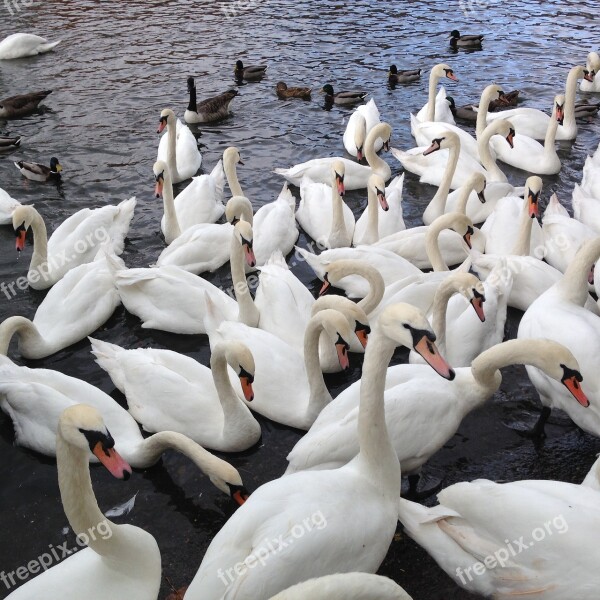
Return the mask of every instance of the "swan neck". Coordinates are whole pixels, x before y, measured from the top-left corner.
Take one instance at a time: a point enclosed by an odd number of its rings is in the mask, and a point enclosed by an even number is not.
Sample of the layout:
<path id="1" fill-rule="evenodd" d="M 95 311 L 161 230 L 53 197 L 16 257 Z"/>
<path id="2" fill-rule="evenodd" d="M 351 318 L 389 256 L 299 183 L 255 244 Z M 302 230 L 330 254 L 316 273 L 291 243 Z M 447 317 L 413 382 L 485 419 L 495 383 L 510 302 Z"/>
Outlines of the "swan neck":
<path id="1" fill-rule="evenodd" d="M 378 226 L 379 222 L 378 205 L 378 199 L 374 190 L 369 185 L 368 190 L 367 217 L 367 225 L 365 233 L 361 242 L 363 244 L 373 244 L 379 240 L 379 235 Z"/>
<path id="2" fill-rule="evenodd" d="M 243 323 L 251 327 L 256 327 L 259 320 L 259 311 L 255 305 L 247 283 L 244 264 L 245 262 L 243 247 L 234 232 L 231 239 L 230 264 L 232 281 L 235 295 L 239 308 L 238 320 Z"/>
<path id="3" fill-rule="evenodd" d="M 476 123 L 476 137 L 479 139 L 483 134 L 486 128 L 487 122 L 487 117 L 489 109 L 489 105 L 492 99 L 492 96 L 495 92 L 492 90 L 485 89 L 481 96 L 477 114 Z"/>
<path id="4" fill-rule="evenodd" d="M 449 268 L 444 259 L 441 253 L 438 242 L 441 231 L 445 226 L 438 223 L 428 226 L 425 238 L 425 245 L 426 253 L 434 271 L 449 271 Z"/>
<path id="5" fill-rule="evenodd" d="M 523 207 L 521 211 L 518 237 L 512 250 L 511 254 L 518 256 L 530 256 L 531 237 L 531 233 L 534 219 L 529 216 L 528 211 L 528 207 L 529 201 L 526 194 L 525 206 Z"/>
<path id="6" fill-rule="evenodd" d="M 546 132 L 544 143 L 544 153 L 551 156 L 556 153 L 555 144 L 555 139 L 559 123 L 556 118 L 556 107 L 554 106 L 550 120 Z"/>
<path id="7" fill-rule="evenodd" d="M 236 163 L 231 161 L 227 161 L 224 165 L 224 169 L 226 177 L 232 196 L 244 196 L 243 192 L 238 179 Z"/>
<path id="8" fill-rule="evenodd" d="M 387 167 L 387 163 L 381 158 L 377 154 L 375 150 L 375 144 L 380 135 L 380 133 L 386 125 L 381 123 L 371 129 L 365 141 L 365 157 L 373 172 L 377 173 L 381 173 L 385 171 Z"/>
<path id="9" fill-rule="evenodd" d="M 33 322 L 26 318 L 21 316 L 13 316 L 4 320 L 0 325 L 0 354 L 7 356 L 12 337 L 16 334 L 19 336 L 19 348 L 22 354 L 29 356 L 32 355 L 44 355 L 47 348 L 47 344 L 45 340 L 41 335 Z"/>
<path id="10" fill-rule="evenodd" d="M 432 326 L 437 339 L 436 342 L 442 354 L 445 348 L 446 326 L 447 307 L 450 299 L 457 291 L 453 283 L 452 279 L 445 279 L 440 285 L 434 297 L 432 316 Z"/>
<path id="11" fill-rule="evenodd" d="M 177 121 L 173 119 L 172 123 L 168 123 L 167 132 L 168 137 L 167 156 L 167 164 L 170 171 L 170 176 L 172 181 L 179 181 L 180 177 L 177 167 L 177 156 L 176 152 L 177 130 Z"/>
<path id="12" fill-rule="evenodd" d="M 562 278 L 555 284 L 564 299 L 580 306 L 584 306 L 588 298 L 588 275 L 592 267 L 596 262 L 600 256 L 600 238 L 582 246 L 573 259 L 567 268 Z M 595 275 L 600 277 L 600 272 Z"/>
<path id="13" fill-rule="evenodd" d="M 435 73 L 433 69 L 430 74 L 429 81 L 427 112 L 425 121 L 430 122 L 435 121 L 435 113 L 436 91 L 437 86 L 439 78 Z"/>
<path id="14" fill-rule="evenodd" d="M 165 172 L 163 176 L 164 180 L 163 199 L 163 206 L 165 218 L 165 238 L 169 237 L 169 243 L 181 235 L 181 231 L 177 216 L 174 200 L 173 183 L 169 172 Z"/>
<path id="15" fill-rule="evenodd" d="M 332 187 L 332 216 L 331 229 L 329 235 L 331 247 L 342 247 L 351 245 L 351 240 L 348 239 L 348 234 L 344 218 L 343 205 L 343 201 L 337 189 L 337 182 L 334 180 Z"/>
<path id="16" fill-rule="evenodd" d="M 34 271 L 40 275 L 45 274 L 48 270 L 48 243 L 47 229 L 44 221 L 40 214 L 36 212 L 31 223 L 31 227 L 33 235 L 33 252 L 29 268 L 29 271 Z M 39 280 L 40 277 L 35 278 Z"/>
<path id="17" fill-rule="evenodd" d="M 307 419 L 311 424 L 321 411 L 331 400 L 331 396 L 326 386 L 321 368 L 319 356 L 319 341 L 321 333 L 324 329 L 323 324 L 323 314 L 317 313 L 309 322 L 306 329 L 304 339 L 304 358 L 305 368 L 309 385 L 310 393 L 307 410 Z"/>
<path id="18" fill-rule="evenodd" d="M 231 382 L 227 369 L 228 363 L 227 363 L 225 346 L 217 345 L 212 351 L 210 361 L 211 370 L 214 384 L 223 410 L 224 422 L 224 427 L 234 419 L 238 412 L 238 410 L 242 405 Z"/>
<path id="19" fill-rule="evenodd" d="M 456 202 L 455 211 L 464 215 L 466 215 L 466 209 L 469 198 L 471 194 L 475 188 L 472 184 L 467 183 L 461 187 Z"/>
<path id="20" fill-rule="evenodd" d="M 563 127 L 566 128 L 576 126 L 575 115 L 575 106 L 577 86 L 577 80 L 583 76 L 582 67 L 576 66 L 570 70 L 566 81 L 565 90 L 565 97 L 564 118 Z"/>
<path id="21" fill-rule="evenodd" d="M 492 127 L 487 126 L 480 136 L 478 134 L 478 149 L 482 165 L 489 174 L 488 181 L 506 182 L 507 180 L 505 175 L 498 166 L 496 161 L 492 156 L 490 150 L 490 143 L 491 139 L 494 134 Z"/>

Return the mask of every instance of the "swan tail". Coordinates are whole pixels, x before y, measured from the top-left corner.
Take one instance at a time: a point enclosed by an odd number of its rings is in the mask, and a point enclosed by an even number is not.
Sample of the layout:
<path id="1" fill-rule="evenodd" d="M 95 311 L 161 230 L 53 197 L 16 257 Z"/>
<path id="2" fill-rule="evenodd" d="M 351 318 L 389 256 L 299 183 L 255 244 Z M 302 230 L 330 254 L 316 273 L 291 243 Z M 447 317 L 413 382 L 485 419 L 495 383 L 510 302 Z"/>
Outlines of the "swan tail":
<path id="1" fill-rule="evenodd" d="M 214 334 L 218 328 L 226 319 L 223 313 L 218 307 L 217 302 L 208 290 L 204 290 L 205 302 L 205 308 L 203 320 L 205 331 L 209 337 L 209 341 L 214 338 Z"/>
<path id="2" fill-rule="evenodd" d="M 38 48 L 38 50 L 40 54 L 48 52 L 52 50 L 59 44 L 60 44 L 62 40 L 58 40 L 58 41 L 46 43 L 47 44 L 41 44 Z"/>
<path id="3" fill-rule="evenodd" d="M 125 385 L 123 369 L 119 360 L 119 354 L 125 351 L 122 347 L 90 337 L 88 337 L 91 344 L 91 352 L 95 357 L 95 361 L 102 369 L 108 373 L 115 386 L 123 393 L 125 393 Z"/>
<path id="4" fill-rule="evenodd" d="M 222 159 L 220 159 L 217 164 L 213 169 L 210 174 L 211 179 L 214 181 L 216 195 L 215 193 L 216 200 L 219 204 L 223 202 L 225 186 L 226 181 L 225 176 Z"/>
<path id="5" fill-rule="evenodd" d="M 272 265 L 280 267 L 289 270 L 289 267 L 281 250 L 276 248 L 263 266 L 267 266 Z M 258 267 L 259 271 L 263 267 Z"/>
<path id="6" fill-rule="evenodd" d="M 111 233 L 111 240 L 115 254 L 120 255 L 124 249 L 124 242 L 130 227 L 131 222 L 133 218 L 134 212 L 137 202 L 136 197 L 132 197 L 123 201 L 117 205 L 119 210 L 113 222 Z"/>
<path id="7" fill-rule="evenodd" d="M 291 210 L 295 213 L 296 207 L 296 199 L 291 192 L 288 187 L 287 181 L 283 186 L 281 191 L 278 197 L 278 200 L 281 200 L 287 203 Z"/>
<path id="8" fill-rule="evenodd" d="M 415 138 L 416 136 L 416 131 L 418 130 L 419 126 L 420 123 L 416 117 L 412 112 L 410 115 L 411 133 Z"/>

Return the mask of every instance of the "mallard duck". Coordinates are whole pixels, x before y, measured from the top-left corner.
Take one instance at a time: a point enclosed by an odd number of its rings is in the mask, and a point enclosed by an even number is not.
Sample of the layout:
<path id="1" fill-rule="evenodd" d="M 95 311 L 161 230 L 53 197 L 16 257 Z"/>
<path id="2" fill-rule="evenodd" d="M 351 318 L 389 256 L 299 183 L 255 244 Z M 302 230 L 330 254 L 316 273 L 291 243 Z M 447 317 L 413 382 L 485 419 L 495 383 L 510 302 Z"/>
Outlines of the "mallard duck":
<path id="1" fill-rule="evenodd" d="M 455 119 L 462 119 L 460 120 L 475 122 L 477 118 L 477 104 L 469 104 L 457 107 L 453 98 L 449 96 L 447 100 L 450 104 L 450 109 Z M 499 98 L 490 101 L 488 111 L 492 112 L 496 112 L 510 108 L 512 106 L 516 106 L 520 90 L 514 90 L 507 93 L 499 93 Z"/>
<path id="2" fill-rule="evenodd" d="M 460 47 L 466 48 L 473 47 L 480 47 L 484 37 L 483 35 L 461 35 L 458 30 L 453 30 L 450 34 L 450 44 L 453 48 Z"/>
<path id="3" fill-rule="evenodd" d="M 0 118 L 17 118 L 28 115 L 36 111 L 40 102 L 50 94 L 53 90 L 47 90 L 21 95 L 14 96 L 0 101 Z"/>
<path id="4" fill-rule="evenodd" d="M 398 71 L 397 66 L 392 64 L 389 69 L 388 76 L 388 82 L 393 84 L 396 83 L 406 83 L 414 81 L 420 79 L 421 73 L 421 69 L 411 70 L 406 70 Z"/>
<path id="5" fill-rule="evenodd" d="M 348 91 L 342 91 L 335 94 L 332 85 L 327 84 L 323 86 L 322 91 L 325 95 L 326 101 L 336 104 L 345 105 L 355 104 L 363 101 L 368 94 L 368 92 L 358 90 Z"/>
<path id="6" fill-rule="evenodd" d="M 187 84 L 190 96 L 189 103 L 184 115 L 184 120 L 188 123 L 208 123 L 217 121 L 226 118 L 229 114 L 229 106 L 234 97 L 238 95 L 238 90 L 229 90 L 217 96 L 209 98 L 197 103 L 195 82 L 193 77 L 188 77 Z"/>
<path id="7" fill-rule="evenodd" d="M 600 106 L 600 102 L 590 102 L 586 100 L 575 103 L 575 118 L 593 117 L 599 112 Z"/>
<path id="8" fill-rule="evenodd" d="M 234 73 L 237 79 L 242 79 L 248 81 L 256 81 L 261 79 L 264 75 L 268 67 L 263 65 L 257 65 L 244 67 L 242 60 L 237 60 L 235 68 Z"/>
<path id="9" fill-rule="evenodd" d="M 310 99 L 311 93 L 312 88 L 306 87 L 288 87 L 285 82 L 281 81 L 276 84 L 276 90 L 277 96 L 281 99 L 295 98 Z"/>
<path id="10" fill-rule="evenodd" d="M 5 151 L 12 150 L 20 146 L 21 141 L 21 137 L 19 136 L 13 138 L 0 136 L 0 151 Z"/>
<path id="11" fill-rule="evenodd" d="M 30 163 L 22 161 L 14 162 L 15 165 L 26 178 L 36 181 L 47 181 L 53 178 L 60 178 L 60 172 L 62 171 L 62 167 L 56 157 L 52 157 L 50 161 L 50 167 L 36 163 Z"/>

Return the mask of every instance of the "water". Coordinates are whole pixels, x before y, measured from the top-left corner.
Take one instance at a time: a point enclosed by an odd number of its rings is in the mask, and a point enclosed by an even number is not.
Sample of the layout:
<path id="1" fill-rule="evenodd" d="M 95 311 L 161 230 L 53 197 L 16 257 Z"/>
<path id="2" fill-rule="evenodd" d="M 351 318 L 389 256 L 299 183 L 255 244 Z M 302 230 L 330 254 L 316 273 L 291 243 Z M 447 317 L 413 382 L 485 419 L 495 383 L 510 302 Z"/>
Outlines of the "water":
<path id="1" fill-rule="evenodd" d="M 427 79 L 391 90 L 385 85 L 388 65 L 428 70 L 436 62 L 450 63 L 461 82 L 445 84 L 458 105 L 475 101 L 483 87 L 493 80 L 508 89 L 520 89 L 527 105 L 547 109 L 572 65 L 583 62 L 591 49 L 589 30 L 598 9 L 595 2 L 474 1 L 370 2 L 255 0 L 228 3 L 144 1 L 118 2 L 21 2 L 10 0 L 0 5 L 2 36 L 22 30 L 64 40 L 54 53 L 30 59 L 0 62 L 0 98 L 39 89 L 53 89 L 41 114 L 0 125 L 0 132 L 23 135 L 23 146 L 17 153 L 0 157 L 0 186 L 22 202 L 34 202 L 51 231 L 75 211 L 137 196 L 138 204 L 123 257 L 128 267 L 148 266 L 164 247 L 159 228 L 163 202 L 154 198 L 152 170 L 157 144 L 156 128 L 161 108 L 172 107 L 181 117 L 187 104 L 186 77 L 194 74 L 200 99 L 233 87 L 234 60 L 270 65 L 264 81 L 240 86 L 231 117 L 219 124 L 194 128 L 203 156 L 203 169 L 208 173 L 228 145 L 238 145 L 246 165 L 238 169 L 241 185 L 256 207 L 275 198 L 284 182 L 271 171 L 315 157 L 339 155 L 348 109 L 325 110 L 317 93 L 311 102 L 281 102 L 273 92 L 277 80 L 318 88 L 330 81 L 337 89 L 362 87 L 372 92 L 383 118 L 393 125 L 393 146 L 405 149 L 413 146 L 407 116 L 426 102 Z M 443 478 L 445 484 L 482 477 L 503 481 L 528 478 L 550 478 L 579 482 L 600 450 L 599 441 L 578 431 L 564 416 L 553 417 L 545 444 L 535 447 L 515 432 L 537 419 L 538 399 L 521 368 L 506 369 L 503 387 L 490 403 L 468 416 L 455 438 L 423 469 L 429 482 Z M 94 488 L 102 509 L 109 509 L 139 492 L 132 514 L 115 520 L 140 525 L 156 536 L 163 558 L 163 599 L 171 581 L 177 588 L 190 582 L 211 539 L 235 508 L 182 457 L 169 452 L 157 466 L 135 474 L 127 484 L 115 480 L 103 469 L 93 468 Z M 0 414 L 1 487 L 0 492 L 0 569 L 11 572 L 65 541 L 74 546 L 59 499 L 55 462 L 14 446 L 11 420 Z M 462 599 L 472 597 L 454 584 L 417 545 L 405 537 L 399 533 L 380 572 L 392 577 L 419 600 Z M 250 490 L 284 472 L 286 455 L 301 434 L 263 419 L 263 438 L 258 447 L 229 459 L 240 471 Z M 121 308 L 95 336 L 128 347 L 149 346 L 174 349 L 208 363 L 207 338 L 148 331 Z M 544 199 L 554 190 L 566 204 L 588 153 L 595 149 L 600 138 L 600 122 L 581 123 L 577 141 L 558 143 L 563 169 L 558 176 L 545 178 Z M 88 380 L 126 404 L 94 361 L 87 342 L 83 342 L 41 361 L 19 361 L 29 366 L 50 368 Z M 30 244 L 17 263 L 12 227 L 0 227 L 0 280 L 8 283 L 25 274 L 32 248 Z M 22 158 L 46 163 L 55 154 L 65 169 L 60 185 L 31 183 L 20 176 L 11 161 Z M 45 293 L 19 290 L 14 298 L 0 292 L 0 318 L 19 313 L 32 318 Z M 434 191 L 407 175 L 404 196 L 405 220 L 414 226 Z M 452 53 L 447 44 L 447 33 L 456 27 L 463 33 L 486 33 L 481 51 Z M 334 394 L 360 375 L 360 359 L 349 374 L 329 378 Z M 366 205 L 366 193 L 350 192 L 347 200 L 357 215 Z M 293 268 L 312 289 L 316 284 L 311 272 L 302 263 Z M 210 277 L 220 286 L 231 285 L 226 270 Z M 519 315 L 513 311 L 506 332 L 514 338 Z M 520 186 L 525 174 L 507 168 L 511 181 Z M 401 166 L 387 154 L 394 176 Z M 0 582 L 0 597 L 6 597 L 6 586 Z"/>

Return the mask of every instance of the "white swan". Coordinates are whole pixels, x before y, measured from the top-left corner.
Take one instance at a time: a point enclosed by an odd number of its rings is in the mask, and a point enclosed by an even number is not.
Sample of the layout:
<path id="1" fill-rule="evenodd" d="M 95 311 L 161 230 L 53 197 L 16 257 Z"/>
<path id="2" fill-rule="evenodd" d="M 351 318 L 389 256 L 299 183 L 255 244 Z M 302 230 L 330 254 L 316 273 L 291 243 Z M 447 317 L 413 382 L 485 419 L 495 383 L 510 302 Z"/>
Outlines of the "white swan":
<path id="1" fill-rule="evenodd" d="M 514 254 L 523 256 L 532 255 L 542 259 L 544 243 L 542 230 L 538 221 L 539 213 L 539 205 L 543 183 L 537 175 L 527 178 L 525 199 L 513 196 L 508 196 L 499 200 L 493 210 L 481 228 L 481 232 L 485 237 L 485 252 L 489 254 L 502 255 Z"/>
<path id="2" fill-rule="evenodd" d="M 334 161 L 331 166 L 332 181 L 330 185 L 314 182 L 305 175 L 300 184 L 300 203 L 296 213 L 296 219 L 307 234 L 321 246 L 328 248 L 334 248 L 349 247 L 352 243 L 355 224 L 355 219 L 352 211 L 344 202 L 342 197 L 345 192 L 344 185 L 345 164 L 340 161 Z"/>
<path id="3" fill-rule="evenodd" d="M 577 362 L 568 350 L 556 343 L 546 340 L 511 340 L 490 348 L 476 358 L 470 366 L 455 369 L 455 378 L 451 381 L 438 377 L 425 365 L 397 365 L 388 369 L 384 397 L 387 426 L 391 440 L 400 461 L 402 472 L 408 474 L 412 492 L 416 491 L 419 471 L 423 464 L 455 434 L 466 415 L 481 405 L 497 391 L 502 381 L 500 368 L 514 364 L 534 364 L 544 369 L 550 376 L 572 388 L 578 375 Z M 309 469 L 330 469 L 344 465 L 358 453 L 357 425 L 359 399 L 361 383 L 357 382 L 339 395 L 321 414 L 311 429 L 296 445 L 288 456 L 288 473 Z M 581 389 L 573 391 L 577 398 L 585 402 L 585 396 Z"/>
<path id="4" fill-rule="evenodd" d="M 406 228 L 403 217 L 402 199 L 404 179 L 404 172 L 401 175 L 397 176 L 386 186 L 384 195 L 387 203 L 387 211 L 380 204 L 378 210 L 377 229 L 379 238 L 389 235 Z M 369 220 L 368 210 L 365 210 L 357 220 L 355 228 L 355 235 L 367 228 Z"/>
<path id="5" fill-rule="evenodd" d="M 170 109 L 164 109 L 161 113 L 159 122 L 158 133 L 160 133 L 167 127 L 167 134 L 161 138 L 158 149 L 157 160 L 165 162 L 168 166 L 173 183 L 178 183 L 186 180 L 194 176 L 200 168 L 202 163 L 202 157 L 198 149 L 196 139 L 188 127 L 181 122 Z"/>
<path id="6" fill-rule="evenodd" d="M 14 199 L 4 190 L 0 187 L 0 225 L 8 225 L 12 224 L 12 214 L 15 208 L 21 205 L 18 201 Z"/>
<path id="7" fill-rule="evenodd" d="M 440 63 L 434 66 L 431 70 L 429 80 L 428 101 L 426 105 L 417 113 L 416 118 L 419 122 L 443 121 L 451 124 L 456 124 L 446 98 L 445 88 L 441 87 L 436 98 L 436 91 L 437 85 L 440 79 L 445 77 L 452 81 L 459 82 L 453 71 L 448 65 Z"/>
<path id="8" fill-rule="evenodd" d="M 130 414 L 149 432 L 175 431 L 185 435 L 204 447 L 221 452 L 239 452 L 248 449 L 260 439 L 261 428 L 241 399 L 242 395 L 249 403 L 253 398 L 254 362 L 251 353 L 242 343 L 230 342 L 216 345 L 211 356 L 211 369 L 189 357 L 173 351 L 149 348 L 128 350 L 116 345 L 90 338 L 96 361 L 109 375 L 117 388 L 126 396 Z M 227 364 L 231 367 L 238 377 L 241 387 L 241 393 L 234 389 L 227 374 Z"/>
<path id="9" fill-rule="evenodd" d="M 557 129 L 563 118 L 565 99 L 563 95 L 557 95 L 554 99 L 552 115 L 547 127 L 544 145 L 532 138 L 518 133 L 514 136 L 512 147 L 508 149 L 501 138 L 492 138 L 491 143 L 498 160 L 515 167 L 539 175 L 557 174 L 561 168 L 561 162 L 556 152 L 555 145 L 555 140 Z"/>
<path id="10" fill-rule="evenodd" d="M 572 195 L 572 202 L 574 217 L 576 219 L 592 229 L 600 236 L 600 201 L 582 188 L 579 184 L 575 184 Z"/>
<path id="11" fill-rule="evenodd" d="M 584 308 L 588 295 L 588 277 L 592 268 L 600 256 L 600 237 L 583 244 L 560 280 L 533 302 L 521 319 L 518 332 L 518 338 L 530 338 L 542 335 L 565 345 L 573 354 L 579 363 L 591 401 L 590 407 L 573 404 L 562 389 L 537 369 L 528 368 L 528 374 L 539 394 L 543 407 L 542 415 L 533 432 L 542 436 L 544 425 L 552 408 L 559 408 L 565 411 L 579 427 L 597 436 L 600 435 L 600 408 L 598 404 L 600 397 L 600 380 L 595 358 L 600 347 L 600 318 Z"/>
<path id="12" fill-rule="evenodd" d="M 4 38 L 0 43 L 0 60 L 14 59 L 33 56 L 51 51 L 55 47 L 62 41 L 50 42 L 46 39 L 37 35 L 22 33 L 15 33 Z"/>
<path id="13" fill-rule="evenodd" d="M 48 239 L 46 227 L 43 219 L 33 206 L 22 205 L 13 210 L 12 221 L 17 237 L 16 246 L 19 251 L 24 248 L 27 230 L 31 227 L 33 234 L 33 253 L 27 277 L 30 286 L 37 290 L 47 289 L 56 283 L 70 270 L 80 265 L 93 261 L 98 252 L 99 247 L 109 242 L 114 253 L 118 255 L 123 252 L 125 238 L 129 229 L 136 203 L 136 198 L 130 198 L 116 206 L 110 205 L 94 209 L 83 209 L 67 218 Z"/>
<path id="14" fill-rule="evenodd" d="M 487 113 L 486 120 L 488 124 L 497 119 L 509 119 L 519 134 L 538 140 L 544 140 L 552 118 L 543 111 L 527 107 L 520 107 L 493 113 Z M 577 135 L 577 125 L 575 115 L 575 105 L 578 79 L 594 82 L 594 78 L 587 69 L 581 66 L 574 66 L 570 70 L 566 80 L 564 98 L 564 122 L 560 124 L 556 132 L 555 139 L 560 140 L 574 140 Z"/>
<path id="15" fill-rule="evenodd" d="M 238 319 L 254 327 L 258 322 L 259 316 L 246 284 L 244 265 L 254 266 L 255 262 L 252 246 L 252 227 L 243 220 L 235 225 L 230 246 L 230 262 L 232 278 L 232 290 L 237 300 L 210 282 L 178 267 L 169 265 L 155 268 L 145 268 L 129 269 L 118 273 L 116 277 L 116 285 L 125 308 L 143 321 L 142 327 L 184 334 L 195 334 L 206 333 L 203 322 L 205 310 L 205 290 L 210 290 L 217 297 L 221 309 L 230 320 Z"/>
<path id="16" fill-rule="evenodd" d="M 365 383 L 362 389 L 359 422 L 360 453 L 353 463 L 338 470 L 315 473 L 299 473 L 267 483 L 254 492 L 243 506 L 238 509 L 212 541 L 186 594 L 186 600 L 216 600 L 228 595 L 249 598 L 270 597 L 294 584 L 314 577 L 350 571 L 375 572 L 385 557 L 396 530 L 398 492 L 400 485 L 400 471 L 397 457 L 387 434 L 383 403 L 384 373 L 398 344 L 413 347 L 422 343 L 432 334 L 427 321 L 413 307 L 397 305 L 388 309 L 374 329 L 365 357 L 363 370 Z M 290 525 L 304 523 L 305 532 L 289 543 L 293 535 Z M 266 548 L 266 540 L 281 539 L 284 543 L 275 550 Z M 293 389 L 288 376 L 282 383 L 285 400 Z M 439 369 L 448 375 L 447 366 L 438 354 L 435 359 Z M 236 573 L 232 568 L 241 563 L 253 566 Z M 258 565 L 255 558 L 259 555 L 268 557 Z M 339 502 L 344 497 L 352 498 L 352 502 Z"/>
<path id="17" fill-rule="evenodd" d="M 328 183 L 331 179 L 331 164 L 339 160 L 345 164 L 345 172 L 344 185 L 346 190 L 353 190 L 367 187 L 370 175 L 374 173 L 380 175 L 387 182 L 391 176 L 391 170 L 388 164 L 378 156 L 374 148 L 376 141 L 380 138 L 384 141 L 383 148 L 387 150 L 391 133 L 391 126 L 386 123 L 379 123 L 368 133 L 365 143 L 365 157 L 369 166 L 361 165 L 349 159 L 334 157 L 314 159 L 294 166 L 288 169 L 275 169 L 274 172 L 285 177 L 290 183 L 299 186 L 303 176 L 308 176 L 311 180 L 321 183 Z"/>
<path id="18" fill-rule="evenodd" d="M 368 197 L 367 206 L 361 215 L 356 221 L 353 234 L 352 245 L 368 245 L 377 242 L 381 236 L 380 235 L 379 220 L 385 218 L 385 213 L 389 212 L 389 205 L 386 195 L 385 181 L 379 176 L 374 174 L 369 178 L 368 191 Z M 401 199 L 403 180 L 399 182 L 400 188 L 400 199 L 394 196 L 394 201 L 399 204 L 400 211 L 401 229 L 404 229 L 404 223 L 402 218 Z M 393 183 L 395 193 L 398 185 L 396 178 Z"/>
<path id="19" fill-rule="evenodd" d="M 0 354 L 6 355 L 13 335 L 17 335 L 20 355 L 25 358 L 34 359 L 44 358 L 78 342 L 98 329 L 108 320 L 120 304 L 120 299 L 115 284 L 116 273 L 121 269 L 126 269 L 123 261 L 101 248 L 94 262 L 81 265 L 70 271 L 51 289 L 37 309 L 33 321 L 21 316 L 11 316 L 0 324 Z"/>
<path id="20" fill-rule="evenodd" d="M 579 88 L 581 92 L 590 92 L 595 93 L 600 92 L 600 77 L 596 77 L 600 71 L 600 56 L 595 52 L 589 52 L 587 59 L 586 68 L 589 72 L 594 71 L 595 76 L 592 82 L 585 78 L 581 82 Z"/>
<path id="21" fill-rule="evenodd" d="M 397 583 L 386 577 L 365 573 L 345 573 L 330 575 L 308 580 L 293 586 L 274 596 L 269 600 L 305 600 L 309 598 L 313 600 L 413 600 Z"/>
<path id="22" fill-rule="evenodd" d="M 585 161 L 582 173 L 581 188 L 586 194 L 600 201 L 600 162 L 597 157 L 600 157 L 600 152 L 597 150 L 593 157 L 588 156 Z"/>
<path id="23" fill-rule="evenodd" d="M 364 155 L 364 143 L 366 139 L 366 135 L 377 125 L 381 122 L 379 111 L 373 98 L 365 104 L 358 106 L 353 112 L 349 119 L 343 135 L 343 143 L 346 150 L 349 154 L 355 157 L 360 161 Z M 383 141 L 380 137 L 375 143 L 374 149 L 377 153 L 383 146 Z"/>
<path id="24" fill-rule="evenodd" d="M 192 178 L 192 182 L 175 198 L 174 197 L 170 171 L 164 161 L 157 161 L 154 166 L 154 173 L 156 177 L 156 197 L 163 196 L 164 214 L 161 220 L 161 228 L 167 244 L 171 244 L 183 232 L 197 224 L 206 223 L 214 223 L 224 214 L 223 195 L 225 178 L 221 160 L 209 175 L 203 175 Z"/>

